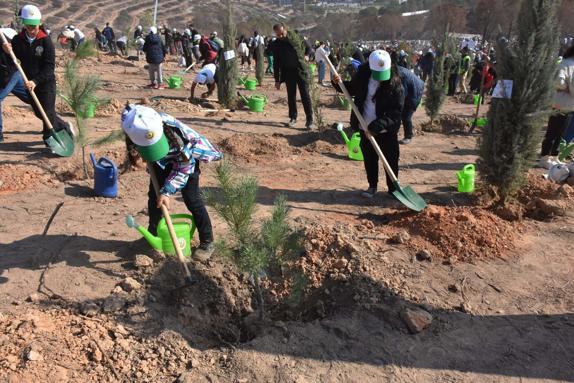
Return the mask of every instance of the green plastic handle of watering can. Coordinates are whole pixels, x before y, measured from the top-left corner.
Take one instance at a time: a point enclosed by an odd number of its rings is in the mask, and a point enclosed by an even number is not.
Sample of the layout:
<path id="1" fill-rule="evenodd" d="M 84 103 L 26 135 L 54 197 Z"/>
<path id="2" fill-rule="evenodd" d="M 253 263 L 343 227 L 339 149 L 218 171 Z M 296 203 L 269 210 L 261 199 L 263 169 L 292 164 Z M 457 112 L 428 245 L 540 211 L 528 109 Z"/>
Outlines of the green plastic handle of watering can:
<path id="1" fill-rule="evenodd" d="M 475 170 L 475 165 L 471 164 L 470 164 L 463 166 L 463 172 L 474 172 Z"/>
<path id="2" fill-rule="evenodd" d="M 177 219 L 181 219 L 190 220 L 191 222 L 191 226 L 190 233 L 194 233 L 196 227 L 195 222 L 195 221 L 192 215 L 188 214 L 170 214 L 173 224 Z M 160 220 L 160 225 L 166 225 L 165 221 L 166 220 L 162 218 L 161 222 Z"/>
<path id="3" fill-rule="evenodd" d="M 258 97 L 263 99 L 265 104 L 269 103 L 268 102 L 268 100 L 266 96 L 264 95 L 260 95 L 260 94 L 258 95 L 253 95 L 252 98 L 257 97 Z"/>
<path id="4" fill-rule="evenodd" d="M 243 85 L 244 85 L 248 77 L 246 77 L 240 78 L 242 77 L 238 78 L 239 82 Z"/>

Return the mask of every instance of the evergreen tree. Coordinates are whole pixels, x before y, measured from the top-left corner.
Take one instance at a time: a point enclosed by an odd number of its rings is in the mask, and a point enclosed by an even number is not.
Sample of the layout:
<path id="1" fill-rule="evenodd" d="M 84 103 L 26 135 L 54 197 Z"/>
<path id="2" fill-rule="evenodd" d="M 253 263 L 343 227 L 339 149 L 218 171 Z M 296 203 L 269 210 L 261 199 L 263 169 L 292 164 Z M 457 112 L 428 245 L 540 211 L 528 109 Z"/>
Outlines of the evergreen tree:
<path id="1" fill-rule="evenodd" d="M 493 99 L 488 115 L 488 124 L 484 130 L 479 144 L 480 150 L 480 170 L 484 180 L 496 189 L 498 196 L 498 203 L 502 205 L 524 184 L 531 161 L 535 159 L 540 140 L 539 132 L 550 108 L 556 64 L 559 34 L 555 14 L 558 0 L 524 0 L 519 15 L 518 35 L 516 40 L 509 42 L 505 39 L 499 39 L 497 47 L 497 71 L 500 78 L 514 81 L 510 98 Z"/>
<path id="2" fill-rule="evenodd" d="M 441 107 L 445 99 L 445 85 L 447 84 L 449 72 L 445 70 L 445 55 L 448 50 L 450 43 L 448 28 L 447 29 L 440 42 L 435 43 L 436 49 L 433 70 L 428 79 L 424 103 L 425 105 L 425 110 L 431 121 L 431 128 L 438 115 Z"/>
<path id="3" fill-rule="evenodd" d="M 224 107 L 233 109 L 236 104 L 236 87 L 238 74 L 237 61 L 236 57 L 226 61 L 223 52 L 220 52 L 219 58 L 218 87 L 218 100 Z M 231 0 L 226 0 L 226 12 L 223 27 L 223 36 L 225 51 L 234 51 L 236 34 L 236 28 L 233 22 L 233 12 Z"/>

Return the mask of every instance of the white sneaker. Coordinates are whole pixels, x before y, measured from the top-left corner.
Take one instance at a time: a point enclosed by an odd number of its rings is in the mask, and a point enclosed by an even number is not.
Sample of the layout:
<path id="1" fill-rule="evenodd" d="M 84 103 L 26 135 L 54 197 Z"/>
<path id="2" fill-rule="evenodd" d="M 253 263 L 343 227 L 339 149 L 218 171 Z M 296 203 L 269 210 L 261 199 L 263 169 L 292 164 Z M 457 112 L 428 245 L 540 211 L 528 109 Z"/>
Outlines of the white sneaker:
<path id="1" fill-rule="evenodd" d="M 553 166 L 558 163 L 552 156 L 543 156 L 540 160 L 537 165 L 537 167 L 546 169 L 548 170 Z"/>
<path id="2" fill-rule="evenodd" d="M 375 188 L 368 188 L 367 190 L 362 192 L 361 195 L 361 196 L 365 198 L 372 199 L 375 195 L 377 191 L 377 189 Z"/>

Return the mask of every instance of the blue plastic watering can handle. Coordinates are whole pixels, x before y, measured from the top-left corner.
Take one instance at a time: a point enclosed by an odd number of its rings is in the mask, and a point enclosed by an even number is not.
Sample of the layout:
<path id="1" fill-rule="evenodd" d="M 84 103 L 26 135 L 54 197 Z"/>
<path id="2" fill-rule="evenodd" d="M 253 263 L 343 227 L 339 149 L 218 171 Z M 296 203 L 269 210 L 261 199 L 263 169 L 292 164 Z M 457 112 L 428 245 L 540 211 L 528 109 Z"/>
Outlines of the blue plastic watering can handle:
<path id="1" fill-rule="evenodd" d="M 117 168 L 114 162 L 104 157 L 103 157 L 99 160 L 98 165 L 103 164 L 110 165 L 106 167 L 111 167 L 112 171 L 110 177 L 110 178 L 114 178 L 117 172 Z"/>
<path id="2" fill-rule="evenodd" d="M 97 166 L 96 158 L 95 157 L 93 153 L 90 153 L 89 155 L 94 168 Z"/>

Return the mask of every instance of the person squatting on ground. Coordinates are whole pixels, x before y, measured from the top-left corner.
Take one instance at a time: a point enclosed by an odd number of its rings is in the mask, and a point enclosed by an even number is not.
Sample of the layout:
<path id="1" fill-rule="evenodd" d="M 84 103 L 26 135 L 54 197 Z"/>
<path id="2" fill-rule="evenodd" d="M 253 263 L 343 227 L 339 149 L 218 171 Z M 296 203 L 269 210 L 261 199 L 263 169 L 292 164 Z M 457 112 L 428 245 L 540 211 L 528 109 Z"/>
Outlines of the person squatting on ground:
<path id="1" fill-rule="evenodd" d="M 200 192 L 199 181 L 200 171 L 199 162 L 205 162 L 216 161 L 222 159 L 222 153 L 215 149 L 206 138 L 168 114 L 157 112 L 153 109 L 138 105 L 127 105 L 122 114 L 122 128 L 131 142 L 136 148 L 144 160 L 151 164 L 160 186 L 160 194 L 156 195 L 153 184 L 150 179 L 148 198 L 149 230 L 153 235 L 157 235 L 157 228 L 162 216 L 161 206 L 170 207 L 170 197 L 180 192 L 186 206 L 192 214 L 199 233 L 200 245 L 194 252 L 194 257 L 203 262 L 210 258 L 214 250 L 212 224 Z"/>
<path id="2" fill-rule="evenodd" d="M 208 98 L 213 93 L 216 88 L 217 80 L 217 76 L 216 74 L 217 68 L 215 64 L 206 64 L 202 69 L 195 77 L 192 83 L 191 88 L 190 98 L 189 99 L 191 103 L 195 103 L 198 101 L 195 97 L 195 89 L 198 84 L 202 85 L 206 85 L 209 90 L 201 95 L 202 98 Z"/>
<path id="3" fill-rule="evenodd" d="M 70 134 L 74 133 L 71 124 L 64 121 L 57 115 L 55 109 L 56 93 L 55 62 L 55 47 L 41 24 L 41 14 L 39 9 L 32 5 L 25 5 L 19 12 L 24 27 L 22 31 L 13 37 L 11 44 L 3 44 L 3 51 L 9 55 L 12 49 L 28 79 L 28 82 L 24 82 L 17 70 L 11 74 L 9 82 L 3 91 L 13 87 L 9 92 L 14 92 L 21 100 L 30 104 L 38 118 L 42 119 L 41 113 L 29 95 L 25 96 L 20 87 L 23 83 L 27 91 L 34 91 L 39 101 L 55 131 L 68 130 Z M 50 136 L 49 126 L 43 122 L 43 137 L 44 143 Z"/>
<path id="4" fill-rule="evenodd" d="M 558 149 L 560 142 L 563 137 L 569 122 L 574 114 L 574 44 L 564 52 L 563 60 L 560 62 L 559 67 L 555 80 L 555 92 L 553 100 L 553 114 L 549 117 L 546 134 L 542 144 L 540 166 L 545 168 L 549 168 L 556 163 L 554 157 L 558 155 Z"/>
<path id="5" fill-rule="evenodd" d="M 285 83 L 287 90 L 289 114 L 290 120 L 288 126 L 294 127 L 297 120 L 296 92 L 298 87 L 306 116 L 306 129 L 310 130 L 314 128 L 313 121 L 313 114 L 310 95 L 309 94 L 309 78 L 308 65 L 306 61 L 305 50 L 305 45 L 300 36 L 293 32 L 287 30 L 283 23 L 274 25 L 273 29 L 276 34 L 277 38 L 274 43 L 273 51 L 274 55 L 274 73 L 276 90 L 280 90 L 281 83 Z"/>
<path id="6" fill-rule="evenodd" d="M 146 55 L 146 60 L 148 64 L 148 69 L 150 81 L 149 88 L 155 88 L 160 89 L 164 87 L 163 82 L 163 77 L 162 68 L 167 52 L 166 48 L 157 32 L 157 28 L 152 26 L 149 30 L 149 34 L 146 37 L 144 45 L 142 49 Z"/>
<path id="7" fill-rule="evenodd" d="M 368 125 L 368 130 L 374 137 L 381 149 L 395 175 L 398 177 L 399 151 L 398 133 L 401 123 L 401 114 L 405 101 L 404 90 L 396 64 L 392 63 L 388 52 L 381 50 L 375 50 L 370 54 L 368 62 L 360 65 L 357 72 L 350 81 L 345 81 L 344 84 L 351 96 L 355 97 L 354 102 Z M 361 148 L 364 158 L 364 163 L 369 187 L 361 196 L 371 199 L 376 194 L 379 177 L 379 156 L 361 129 Z M 351 117 L 351 126 L 355 131 L 360 129 L 359 122 L 353 111 Z M 387 184 L 389 193 L 395 192 L 395 187 L 390 177 L 386 175 Z M 340 78 L 334 74 L 333 85 L 337 91 L 341 91 Z"/>

